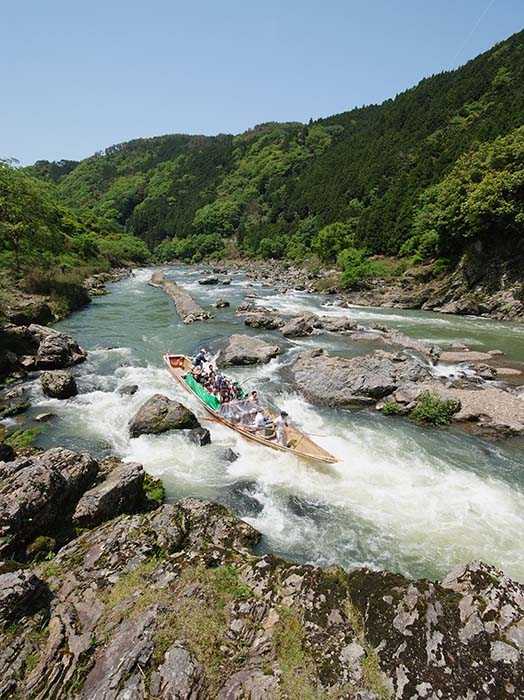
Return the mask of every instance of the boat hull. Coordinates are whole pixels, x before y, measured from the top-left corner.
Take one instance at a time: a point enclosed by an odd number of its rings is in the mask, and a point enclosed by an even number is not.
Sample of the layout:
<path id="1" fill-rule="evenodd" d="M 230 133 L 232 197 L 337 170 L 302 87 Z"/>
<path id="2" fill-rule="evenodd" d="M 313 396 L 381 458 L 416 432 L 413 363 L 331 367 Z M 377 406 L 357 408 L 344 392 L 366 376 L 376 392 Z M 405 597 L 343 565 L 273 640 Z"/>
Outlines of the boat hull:
<path id="1" fill-rule="evenodd" d="M 191 360 L 187 356 L 166 353 L 163 358 L 172 377 L 189 393 L 196 398 L 206 411 L 218 422 L 233 430 L 249 440 L 281 452 L 293 454 L 299 458 L 330 464 L 338 462 L 336 458 L 294 427 L 290 427 L 288 431 L 291 435 L 292 439 L 296 441 L 293 447 L 287 447 L 277 442 L 255 434 L 240 426 L 223 418 L 219 413 L 208 406 L 184 381 L 184 375 L 193 368 Z"/>

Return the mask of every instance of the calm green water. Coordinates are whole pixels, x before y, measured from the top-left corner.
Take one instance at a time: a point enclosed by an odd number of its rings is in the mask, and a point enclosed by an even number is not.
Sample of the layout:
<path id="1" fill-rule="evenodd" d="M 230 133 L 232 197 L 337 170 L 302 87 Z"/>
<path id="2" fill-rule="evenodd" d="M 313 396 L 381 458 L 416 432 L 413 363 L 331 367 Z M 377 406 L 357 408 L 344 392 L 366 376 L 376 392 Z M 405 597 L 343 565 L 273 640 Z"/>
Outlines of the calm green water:
<path id="1" fill-rule="evenodd" d="M 72 334 L 90 352 L 88 361 L 74 370 L 82 393 L 70 401 L 62 402 L 43 397 L 36 382 L 32 389 L 38 405 L 33 412 L 52 411 L 58 416 L 43 427 L 41 445 L 61 444 L 103 455 L 112 452 L 143 464 L 148 471 L 163 478 L 170 500 L 190 495 L 224 502 L 264 534 L 262 547 L 295 560 L 324 564 L 337 562 L 346 567 L 361 565 L 391 569 L 413 576 L 439 577 L 457 563 L 481 558 L 524 580 L 524 479 L 522 442 L 493 445 L 452 430 L 422 429 L 400 419 L 385 418 L 373 411 L 322 410 L 304 403 L 287 381 L 286 366 L 297 352 L 309 345 L 321 345 L 334 352 L 350 355 L 366 352 L 372 346 L 329 334 L 290 343 L 277 334 L 263 334 L 278 340 L 286 350 L 280 358 L 263 367 L 233 370 L 247 388 L 255 383 L 262 392 L 288 411 L 296 423 L 317 436 L 317 441 L 342 459 L 339 464 L 321 468 L 249 443 L 222 426 L 210 423 L 213 444 L 201 449 L 175 433 L 129 439 L 127 422 L 143 401 L 157 391 L 190 403 L 162 368 L 161 354 L 168 349 L 191 353 L 204 344 L 214 349 L 230 333 L 247 331 L 232 310 L 217 311 L 215 320 L 183 326 L 165 293 L 146 285 L 152 271 L 139 269 L 133 277 L 112 286 L 111 292 L 60 324 L 60 329 Z M 250 291 L 268 298 L 260 302 L 291 313 L 308 310 L 350 315 L 364 322 L 374 321 L 394 326 L 421 338 L 438 342 L 465 341 L 473 346 L 503 349 L 513 360 L 524 359 L 523 327 L 488 321 L 415 312 L 363 309 L 343 310 L 327 306 L 324 298 L 303 294 L 276 295 L 260 286 L 249 287 L 240 274 L 229 288 L 203 288 L 197 284 L 199 271 L 179 268 L 170 273 L 208 306 L 220 295 L 230 300 L 233 308 Z M 120 396 L 118 388 L 131 383 L 141 387 L 135 396 Z M 223 448 L 232 447 L 241 457 L 231 465 L 223 459 Z"/>

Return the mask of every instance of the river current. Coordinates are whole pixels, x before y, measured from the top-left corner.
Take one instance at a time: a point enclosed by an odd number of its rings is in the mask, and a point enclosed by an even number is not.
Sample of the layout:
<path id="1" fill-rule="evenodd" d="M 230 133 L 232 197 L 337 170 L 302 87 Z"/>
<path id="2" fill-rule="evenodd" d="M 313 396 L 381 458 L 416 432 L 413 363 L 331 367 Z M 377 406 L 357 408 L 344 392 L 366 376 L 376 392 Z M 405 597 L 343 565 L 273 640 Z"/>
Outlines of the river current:
<path id="1" fill-rule="evenodd" d="M 524 581 L 524 453 L 522 441 L 493 444 L 454 429 L 421 428 L 404 419 L 384 417 L 373 410 L 337 410 L 314 407 L 303 400 L 290 385 L 286 368 L 298 351 L 315 345 L 348 357 L 374 348 L 372 343 L 352 341 L 344 335 L 325 334 L 286 342 L 279 333 L 264 332 L 262 338 L 277 340 L 286 351 L 265 366 L 233 369 L 230 374 L 287 410 L 294 421 L 341 460 L 336 465 L 316 466 L 248 442 L 221 425 L 203 422 L 211 430 L 212 444 L 203 448 L 191 444 L 176 431 L 158 436 L 129 437 L 127 422 L 146 399 L 158 392 L 183 401 L 203 417 L 202 409 L 172 381 L 162 363 L 162 353 L 169 350 L 192 354 L 201 346 L 217 347 L 220 340 L 235 332 L 251 332 L 233 312 L 246 293 L 257 293 L 257 302 L 291 313 L 306 311 L 349 315 L 363 323 L 377 322 L 443 345 L 457 340 L 479 349 L 500 349 L 512 360 L 524 360 L 524 326 L 421 312 L 362 308 L 340 309 L 329 304 L 329 298 L 298 292 L 277 295 L 274 290 L 250 283 L 238 272 L 229 287 L 203 287 L 198 285 L 201 269 L 176 267 L 168 273 L 208 308 L 220 295 L 231 301 L 230 309 L 215 310 L 215 319 L 186 326 L 180 322 L 172 302 L 161 290 L 147 286 L 152 270 L 138 269 L 132 277 L 109 286 L 109 292 L 56 326 L 71 335 L 89 351 L 88 361 L 74 369 L 81 394 L 68 402 L 44 398 L 37 381 L 32 386 L 34 400 L 33 415 L 49 411 L 57 415 L 43 426 L 37 442 L 41 446 L 63 445 L 102 457 L 113 452 L 125 460 L 141 462 L 149 473 L 162 478 L 170 501 L 190 496 L 222 501 L 264 534 L 260 548 L 298 561 L 326 565 L 336 562 L 347 568 L 364 565 L 401 572 L 407 576 L 438 578 L 457 564 L 478 558 L 498 566 L 514 577 Z M 136 383 L 140 389 L 132 396 L 119 394 L 119 388 Z M 240 456 L 231 464 L 224 459 L 224 449 L 230 447 Z M 437 372 L 448 373 L 451 368 L 440 366 Z"/>

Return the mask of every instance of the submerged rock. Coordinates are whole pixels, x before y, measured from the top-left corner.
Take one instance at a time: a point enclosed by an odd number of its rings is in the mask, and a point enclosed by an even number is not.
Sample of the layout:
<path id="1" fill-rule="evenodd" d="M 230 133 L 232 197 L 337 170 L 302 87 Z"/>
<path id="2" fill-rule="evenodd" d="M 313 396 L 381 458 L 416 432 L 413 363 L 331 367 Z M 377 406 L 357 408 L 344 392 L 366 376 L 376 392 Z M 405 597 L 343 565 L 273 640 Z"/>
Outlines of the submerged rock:
<path id="1" fill-rule="evenodd" d="M 121 395 L 128 395 L 132 396 L 133 395 L 139 390 L 139 386 L 136 384 L 129 384 L 123 386 L 119 388 L 118 393 Z"/>
<path id="2" fill-rule="evenodd" d="M 203 446 L 211 444 L 211 438 L 210 431 L 206 428 L 201 427 L 197 427 L 190 430 L 188 433 L 189 440 L 195 444 L 201 446 Z"/>
<path id="3" fill-rule="evenodd" d="M 218 277 L 210 276 L 199 280 L 198 283 L 201 285 L 209 286 L 212 285 L 218 285 L 220 281 Z"/>
<path id="4" fill-rule="evenodd" d="M 234 334 L 229 339 L 227 346 L 219 352 L 218 361 L 219 366 L 240 365 L 249 365 L 269 362 L 272 358 L 276 357 L 280 352 L 279 346 L 270 344 L 256 337 L 244 335 Z"/>
<path id="5" fill-rule="evenodd" d="M 175 429 L 188 429 L 201 427 L 194 414 L 188 409 L 180 403 L 160 394 L 155 394 L 142 405 L 129 424 L 129 428 L 131 437 L 137 437 L 143 434 L 158 434 Z"/>
<path id="6" fill-rule="evenodd" d="M 230 302 L 221 298 L 215 302 L 215 307 L 218 309 L 226 308 L 230 307 Z"/>
<path id="7" fill-rule="evenodd" d="M 43 372 L 40 378 L 42 389 L 45 395 L 53 398 L 64 399 L 70 398 L 78 394 L 78 390 L 75 379 L 70 372 L 63 370 L 49 371 Z"/>

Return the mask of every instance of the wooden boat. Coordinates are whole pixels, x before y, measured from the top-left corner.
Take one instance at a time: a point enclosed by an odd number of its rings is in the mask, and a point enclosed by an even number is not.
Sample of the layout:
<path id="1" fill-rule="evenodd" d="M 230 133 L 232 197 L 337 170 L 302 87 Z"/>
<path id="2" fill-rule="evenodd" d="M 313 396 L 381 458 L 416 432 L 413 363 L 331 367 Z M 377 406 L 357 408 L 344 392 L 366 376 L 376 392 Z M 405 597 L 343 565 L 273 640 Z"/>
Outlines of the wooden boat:
<path id="1" fill-rule="evenodd" d="M 188 392 L 198 399 L 200 403 L 213 417 L 216 421 L 223 424 L 239 433 L 250 440 L 282 452 L 291 453 L 302 458 L 328 463 L 335 463 L 339 460 L 315 443 L 306 435 L 293 426 L 287 427 L 287 436 L 289 447 L 279 444 L 276 440 L 252 432 L 241 425 L 226 419 L 217 411 L 207 404 L 185 380 L 185 376 L 193 368 L 192 361 L 184 355 L 166 353 L 163 358 L 172 377 Z M 274 420 L 277 416 L 270 411 L 266 411 Z"/>

